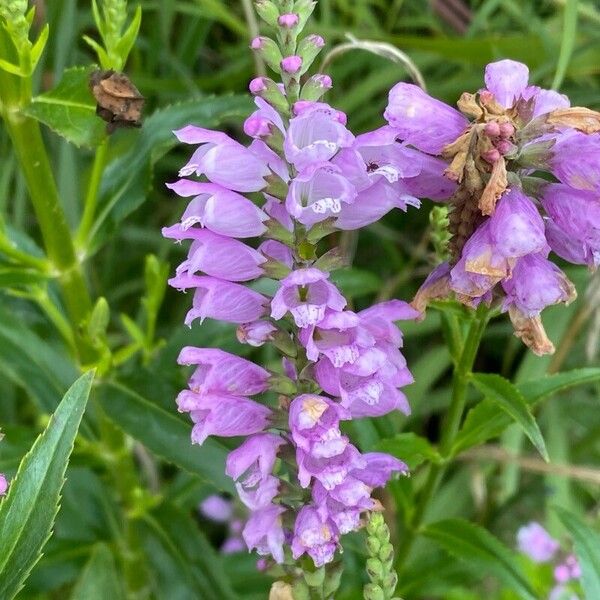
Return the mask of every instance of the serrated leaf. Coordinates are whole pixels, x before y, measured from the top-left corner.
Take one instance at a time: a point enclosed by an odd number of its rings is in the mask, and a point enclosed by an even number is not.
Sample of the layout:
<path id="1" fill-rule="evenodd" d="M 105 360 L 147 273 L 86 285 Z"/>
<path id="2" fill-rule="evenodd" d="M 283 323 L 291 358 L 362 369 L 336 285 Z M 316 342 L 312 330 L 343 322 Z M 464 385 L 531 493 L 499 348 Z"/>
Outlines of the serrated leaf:
<path id="1" fill-rule="evenodd" d="M 127 433 L 139 441 L 154 453 L 211 483 L 220 490 L 233 491 L 232 480 L 225 475 L 225 460 L 228 450 L 217 441 L 211 438 L 207 439 L 201 447 L 192 445 L 190 440 L 191 424 L 177 416 L 174 402 L 172 413 L 166 410 L 121 383 L 109 382 L 99 388 L 98 398 L 110 418 Z"/>
<path id="2" fill-rule="evenodd" d="M 423 531 L 423 535 L 435 541 L 449 553 L 459 559 L 466 562 L 468 566 L 474 568 L 480 573 L 493 574 L 520 597 L 524 600 L 536 600 L 536 596 L 519 565 L 516 555 L 488 531 L 463 519 L 456 518 L 440 521 L 427 525 Z"/>
<path id="3" fill-rule="evenodd" d="M 482 443 L 501 434 L 512 422 L 511 418 L 491 400 L 483 400 L 469 412 L 462 428 L 458 435 L 453 451 L 458 452 Z M 539 402 L 557 393 L 576 386 L 600 382 L 600 368 L 591 367 L 550 375 L 539 379 L 518 384 L 517 388 L 521 391 L 529 407 L 533 407 Z"/>
<path id="4" fill-rule="evenodd" d="M 554 507 L 560 519 L 573 538 L 575 553 L 582 571 L 581 583 L 584 591 L 586 600 L 595 600 L 600 598 L 600 534 L 595 530 L 586 525 L 579 517 L 568 511 L 559 507 Z"/>
<path id="5" fill-rule="evenodd" d="M 15 478 L 11 483 L 7 497 L 0 506 L 0 538 L 2 542 L 2 552 L 0 556 L 0 598 L 11 599 L 18 593 L 31 570 L 41 556 L 42 550 L 50 535 L 52 526 L 59 507 L 60 492 L 64 483 L 64 476 L 77 432 L 88 399 L 94 372 L 88 372 L 79 378 L 66 393 L 44 431 L 38 438 L 29 452 L 22 460 Z"/>
<path id="6" fill-rule="evenodd" d="M 121 600 L 125 598 L 122 586 L 116 568 L 114 558 L 106 544 L 101 543 L 96 545 L 74 588 L 69 600 Z"/>
<path id="7" fill-rule="evenodd" d="M 65 70 L 60 82 L 54 89 L 33 98 L 31 102 L 24 110 L 25 114 L 43 123 L 58 134 L 77 146 L 95 147 L 105 138 L 105 123 L 95 114 L 96 104 L 88 86 L 89 78 L 94 67 L 75 67 Z"/>
<path id="8" fill-rule="evenodd" d="M 377 445 L 377 450 L 391 454 L 406 463 L 411 470 L 415 468 L 426 460 L 433 462 L 438 462 L 442 459 L 436 449 L 432 446 L 428 440 L 411 432 L 398 434 L 393 438 L 381 440 Z"/>
<path id="9" fill-rule="evenodd" d="M 538 425 L 531 412 L 524 396 L 516 386 L 506 379 L 496 374 L 475 373 L 471 376 L 471 380 L 475 387 L 488 399 L 495 403 L 519 425 L 543 458 L 548 462 L 549 458 L 543 437 Z"/>
<path id="10" fill-rule="evenodd" d="M 179 143 L 171 131 L 192 123 L 203 127 L 214 128 L 227 119 L 247 115 L 250 108 L 250 99 L 245 96 L 204 97 L 203 98 L 161 109 L 146 118 L 139 133 L 129 133 L 135 137 L 129 150 L 111 162 L 104 171 L 99 195 L 98 216 L 90 234 L 87 252 L 95 252 L 121 221 L 144 203 L 150 190 L 154 164 L 172 148 Z"/>

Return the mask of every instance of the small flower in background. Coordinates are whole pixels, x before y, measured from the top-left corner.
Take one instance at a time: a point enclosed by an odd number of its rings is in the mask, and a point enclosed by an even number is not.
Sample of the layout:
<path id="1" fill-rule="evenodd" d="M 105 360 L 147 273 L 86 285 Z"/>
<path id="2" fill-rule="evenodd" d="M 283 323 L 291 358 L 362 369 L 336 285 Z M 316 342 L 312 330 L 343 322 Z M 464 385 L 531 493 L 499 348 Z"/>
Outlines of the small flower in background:
<path id="1" fill-rule="evenodd" d="M 559 542 L 555 539 L 537 522 L 532 522 L 520 528 L 517 533 L 517 549 L 536 563 L 545 564 L 556 561 L 561 549 Z M 579 596 L 573 589 L 573 585 L 577 585 L 581 575 L 581 570 L 575 555 L 569 554 L 562 561 L 555 564 L 553 571 L 554 585 L 547 600 L 579 600 Z"/>
<path id="2" fill-rule="evenodd" d="M 452 237 L 449 243 L 450 260 L 438 266 L 419 291 L 412 304 L 424 311 L 429 299 L 454 294 L 458 300 L 471 307 L 500 297 L 503 310 L 508 312 L 517 335 L 537 354 L 553 353 L 555 347 L 545 334 L 540 315 L 545 307 L 558 303 L 568 303 L 576 297 L 575 288 L 565 275 L 549 258 L 550 251 L 573 264 L 585 264 L 594 270 L 600 263 L 600 211 L 597 169 L 600 155 L 600 114 L 585 108 L 571 107 L 567 96 L 528 84 L 528 67 L 512 60 L 502 60 L 486 66 L 485 88 L 474 94 L 464 93 L 458 101 L 458 111 L 431 97 L 414 85 L 399 82 L 391 91 L 385 117 L 399 140 L 430 158 L 441 159 L 434 170 L 423 171 L 417 180 L 421 183 L 444 176 L 452 185 L 445 193 L 430 198 L 450 202 L 449 229 Z M 547 174 L 559 183 L 549 183 Z"/>
<path id="3" fill-rule="evenodd" d="M 549 533 L 537 522 L 532 522 L 525 526 L 520 528 L 517 534 L 518 550 L 527 555 L 535 562 L 541 563 L 548 562 L 553 558 L 561 546 L 558 541 L 551 537 Z"/>
<path id="4" fill-rule="evenodd" d="M 5 495 L 8 489 L 8 482 L 5 475 L 1 473 L 0 474 L 0 496 L 1 496 Z"/>
<path id="5" fill-rule="evenodd" d="M 234 515 L 234 508 L 233 501 L 225 498 L 217 494 L 213 494 L 204 499 L 198 506 L 198 510 L 202 516 L 214 522 L 227 525 L 227 535 L 225 540 L 220 547 L 220 552 L 224 554 L 229 554 L 244 551 L 246 547 L 241 535 L 244 524 L 243 520 Z"/>

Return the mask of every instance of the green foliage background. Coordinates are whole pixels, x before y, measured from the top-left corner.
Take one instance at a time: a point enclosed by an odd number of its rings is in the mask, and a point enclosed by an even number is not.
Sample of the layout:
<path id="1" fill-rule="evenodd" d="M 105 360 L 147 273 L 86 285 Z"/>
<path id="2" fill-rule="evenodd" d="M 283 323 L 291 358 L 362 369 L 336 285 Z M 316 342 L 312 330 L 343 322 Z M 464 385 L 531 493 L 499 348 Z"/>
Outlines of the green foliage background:
<path id="1" fill-rule="evenodd" d="M 272 579 L 255 570 L 256 556 L 217 554 L 225 531 L 197 516 L 196 505 L 211 492 L 233 490 L 222 468 L 229 441 L 209 439 L 201 449 L 189 445 L 190 424 L 176 413 L 174 399 L 186 376 L 174 361 L 183 344 L 214 346 L 247 355 L 251 349 L 236 342 L 233 327 L 210 321 L 187 330 L 182 323 L 190 299 L 162 285 L 185 251 L 161 239 L 160 228 L 176 222 L 185 205 L 165 189 L 187 157 L 185 149 L 176 148 L 171 130 L 189 122 L 226 129 L 236 135 L 251 105 L 245 89 L 255 72 L 246 2 L 215 0 L 157 0 L 142 2 L 142 25 L 125 70 L 147 99 L 143 129 L 116 132 L 99 183 L 97 217 L 79 248 L 93 298 L 105 298 L 111 314 L 79 325 L 103 357 L 70 461 L 54 532 L 19 599 L 95 598 L 265 599 Z M 600 473 L 600 414 L 598 345 L 600 280 L 580 267 L 566 270 L 576 283 L 580 298 L 570 306 L 547 309 L 543 319 L 559 350 L 554 357 L 537 358 L 523 349 L 503 316 L 488 326 L 475 366 L 477 372 L 498 373 L 516 385 L 496 384 L 482 376 L 470 390 L 468 401 L 474 405 L 457 440 L 456 451 L 464 451 L 450 469 L 424 518 L 428 524 L 401 576 L 397 594 L 407 599 L 533 598 L 550 576 L 510 552 L 518 526 L 534 518 L 545 522 L 555 536 L 585 544 L 586 527 L 598 521 Z M 392 43 L 408 54 L 423 73 L 430 94 L 454 103 L 462 91 L 479 89 L 486 62 L 507 57 L 528 63 L 534 84 L 559 87 L 575 104 L 600 109 L 600 8 L 591 1 L 445 0 L 320 0 L 310 30 L 325 36 L 330 48 L 345 40 L 345 34 Z M 48 311 L 49 304 L 63 312 L 53 275 L 17 266 L 0 248 L 0 422 L 5 438 L 0 444 L 0 471 L 12 476 L 81 369 Z M 75 0 L 39 0 L 34 32 L 49 22 L 50 38 L 34 77 L 35 99 L 26 112 L 42 123 L 63 208 L 73 231 L 79 222 L 102 129 L 93 113 L 94 101 L 83 85 L 96 58 L 81 36 L 97 37 L 89 3 Z M 441 313 L 462 324 L 464 311 L 450 305 L 430 311 L 425 322 L 405 324 L 405 353 L 416 381 L 407 391 L 413 414 L 349 423 L 350 433 L 364 451 L 384 448 L 409 462 L 414 476 L 392 483 L 381 496 L 394 540 L 403 539 L 405 518 L 413 512 L 412 491 L 423 483 L 427 463 L 435 461 L 440 418 L 450 399 L 452 357 L 442 338 Z M 356 235 L 343 235 L 337 240 L 354 254 L 354 267 L 335 276 L 355 308 L 388 298 L 410 299 L 433 263 L 427 216 L 432 204 L 426 201 L 422 209 L 391 215 Z M 380 126 L 389 87 L 408 76 L 396 63 L 356 50 L 331 64 L 334 88 L 326 100 L 348 113 L 350 125 L 356 133 Z M 0 129 L 0 213 L 10 237 L 22 250 L 42 258 L 39 234 L 22 173 L 5 129 Z M 362 598 L 366 552 L 362 533 L 347 538 L 341 599 Z M 47 94 L 62 78 L 67 91 L 57 94 L 80 104 L 78 111 L 59 112 Z M 592 546 L 585 552 L 590 587 L 600 582 L 600 564 Z M 522 430 L 550 455 L 550 464 L 543 463 Z M 259 349 L 252 358 L 273 365 L 277 357 Z M 525 406 L 534 407 L 538 428 Z M 521 465 L 512 454 L 529 459 Z M 483 527 L 499 539 L 490 541 Z"/>

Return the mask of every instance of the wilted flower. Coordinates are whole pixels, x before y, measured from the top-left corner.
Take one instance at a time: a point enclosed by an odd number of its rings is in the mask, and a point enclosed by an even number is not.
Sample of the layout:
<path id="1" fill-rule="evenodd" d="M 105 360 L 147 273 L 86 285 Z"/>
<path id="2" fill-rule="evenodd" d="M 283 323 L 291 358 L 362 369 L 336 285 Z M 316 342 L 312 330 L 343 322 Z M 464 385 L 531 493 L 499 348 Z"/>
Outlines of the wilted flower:
<path id="1" fill-rule="evenodd" d="M 446 162 L 423 164 L 419 184 L 431 177 L 438 181 L 441 174 L 456 185 L 444 194 L 430 195 L 432 199 L 450 201 L 451 263 L 440 267 L 418 292 L 414 304 L 422 311 L 430 298 L 443 297 L 453 292 L 460 301 L 470 306 L 492 301 L 494 294 L 503 298 L 502 308 L 508 311 L 518 336 L 538 354 L 553 352 L 553 346 L 543 330 L 540 315 L 545 306 L 573 300 L 576 291 L 564 274 L 547 257 L 551 250 L 566 260 L 595 268 L 600 262 L 600 215 L 593 191 L 598 189 L 596 170 L 600 140 L 600 113 L 577 107 L 570 108 L 569 100 L 559 93 L 529 85 L 527 67 L 510 59 L 488 64 L 485 73 L 485 88 L 474 94 L 464 93 L 458 102 L 458 111 L 430 97 L 413 84 L 399 83 L 391 91 L 385 116 L 399 141 L 418 150 L 425 156 L 442 158 Z M 552 175 L 562 183 L 554 184 L 536 175 L 539 170 Z M 435 193 L 440 184 L 430 186 Z"/>

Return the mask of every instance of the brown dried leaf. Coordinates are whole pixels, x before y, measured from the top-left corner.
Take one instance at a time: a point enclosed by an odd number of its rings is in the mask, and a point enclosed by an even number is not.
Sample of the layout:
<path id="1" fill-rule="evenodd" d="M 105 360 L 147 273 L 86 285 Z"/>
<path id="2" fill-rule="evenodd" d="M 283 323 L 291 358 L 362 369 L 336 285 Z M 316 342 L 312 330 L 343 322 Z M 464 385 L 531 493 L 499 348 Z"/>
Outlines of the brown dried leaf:
<path id="1" fill-rule="evenodd" d="M 495 210 L 496 203 L 503 193 L 507 190 L 508 184 L 506 165 L 504 158 L 501 158 L 494 163 L 490 178 L 479 200 L 478 205 L 483 215 L 492 215 Z"/>
<path id="2" fill-rule="evenodd" d="M 515 307 L 509 307 L 509 315 L 514 328 L 514 334 L 538 356 L 542 356 L 548 354 L 553 354 L 555 351 L 555 347 L 548 337 L 543 326 L 540 316 L 528 317 Z"/>
<path id="3" fill-rule="evenodd" d="M 572 108 L 558 109 L 549 113 L 546 118 L 547 123 L 553 125 L 570 127 L 587 134 L 600 132 L 600 112 L 595 111 L 584 107 L 570 107 Z"/>

